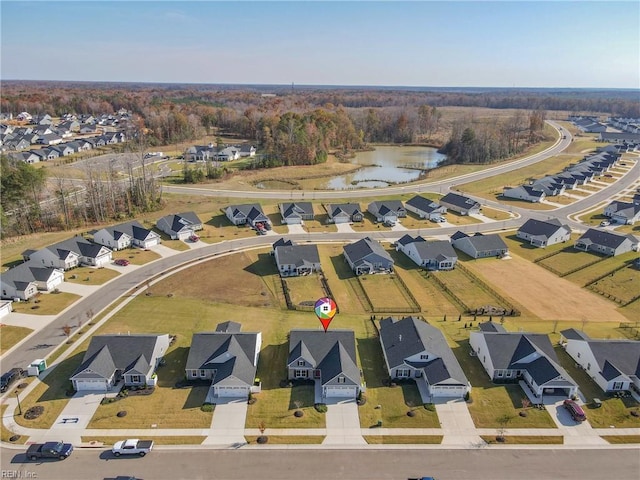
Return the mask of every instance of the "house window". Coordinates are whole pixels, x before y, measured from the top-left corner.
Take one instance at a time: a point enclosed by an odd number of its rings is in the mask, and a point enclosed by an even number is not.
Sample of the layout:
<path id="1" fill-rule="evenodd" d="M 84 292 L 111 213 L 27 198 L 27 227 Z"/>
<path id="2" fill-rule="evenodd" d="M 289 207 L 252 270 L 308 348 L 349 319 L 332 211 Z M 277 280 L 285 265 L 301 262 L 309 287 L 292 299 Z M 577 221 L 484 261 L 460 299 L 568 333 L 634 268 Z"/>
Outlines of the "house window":
<path id="1" fill-rule="evenodd" d="M 497 377 L 499 378 L 503 377 L 503 371 L 500 370 L 496 372 Z"/>
<path id="2" fill-rule="evenodd" d="M 196 370 L 192 370 L 191 372 L 191 376 L 195 378 L 196 376 L 197 378 L 198 372 Z"/>
<path id="3" fill-rule="evenodd" d="M 200 377 L 204 378 L 206 375 L 206 371 L 204 370 L 200 370 Z"/>
<path id="4" fill-rule="evenodd" d="M 587 365 L 587 370 L 590 370 L 591 365 L 589 362 Z"/>
<path id="5" fill-rule="evenodd" d="M 577 352 L 577 357 L 580 358 L 581 357 L 581 353 L 579 352 Z"/>
<path id="6" fill-rule="evenodd" d="M 410 375 L 410 370 L 408 369 L 398 369 L 396 372 L 396 376 L 399 378 L 408 378 Z"/>
<path id="7" fill-rule="evenodd" d="M 427 360 L 429 359 L 429 355 L 427 354 L 422 354 L 420 357 L 421 360 Z"/>
<path id="8" fill-rule="evenodd" d="M 305 361 L 303 360 L 298 360 L 297 365 L 299 366 L 303 366 L 305 365 Z"/>
<path id="9" fill-rule="evenodd" d="M 339 378 L 338 376 L 338 383 L 345 383 L 345 377 L 340 376 Z"/>
<path id="10" fill-rule="evenodd" d="M 623 382 L 614 382 L 613 386 L 613 390 L 621 390 L 623 387 Z"/>
<path id="11" fill-rule="evenodd" d="M 139 375 L 132 375 L 131 378 L 131 382 L 134 383 L 140 383 L 141 381 L 141 376 Z"/>
<path id="12" fill-rule="evenodd" d="M 297 369 L 295 370 L 294 371 L 294 377 L 297 378 L 307 378 L 307 371 L 305 370 Z"/>

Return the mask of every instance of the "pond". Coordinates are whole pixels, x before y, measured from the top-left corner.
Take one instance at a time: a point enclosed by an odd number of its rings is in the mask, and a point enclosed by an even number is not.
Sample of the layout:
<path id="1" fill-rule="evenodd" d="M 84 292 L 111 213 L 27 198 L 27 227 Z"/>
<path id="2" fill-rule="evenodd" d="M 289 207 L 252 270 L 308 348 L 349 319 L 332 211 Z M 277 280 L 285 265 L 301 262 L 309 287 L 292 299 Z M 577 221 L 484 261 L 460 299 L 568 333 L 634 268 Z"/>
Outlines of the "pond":
<path id="1" fill-rule="evenodd" d="M 364 166 L 356 172 L 331 178 L 326 184 L 324 188 L 331 190 L 338 190 L 358 188 L 365 188 L 386 187 L 393 184 L 411 182 L 419 179 L 421 175 L 425 170 L 437 167 L 447 156 L 438 153 L 436 148 L 428 147 L 416 147 L 379 146 L 372 151 L 358 153 L 348 162 Z"/>

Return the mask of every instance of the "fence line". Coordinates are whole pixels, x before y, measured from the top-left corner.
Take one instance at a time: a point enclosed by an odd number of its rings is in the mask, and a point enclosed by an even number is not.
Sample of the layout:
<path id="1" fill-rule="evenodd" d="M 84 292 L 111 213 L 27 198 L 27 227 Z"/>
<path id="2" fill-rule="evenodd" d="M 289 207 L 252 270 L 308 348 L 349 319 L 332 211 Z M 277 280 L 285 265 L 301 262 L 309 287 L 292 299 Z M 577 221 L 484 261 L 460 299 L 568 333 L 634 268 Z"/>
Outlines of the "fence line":
<path id="1" fill-rule="evenodd" d="M 520 311 L 515 308 L 513 304 L 504 297 L 497 292 L 492 288 L 485 282 L 463 265 L 458 262 L 457 266 L 461 271 L 475 282 L 484 290 L 495 298 L 503 304 L 503 309 L 506 310 L 510 310 L 511 312 L 510 316 L 520 316 Z M 505 311 L 505 315 L 507 314 Z"/>
<path id="2" fill-rule="evenodd" d="M 468 306 L 443 283 L 435 274 L 431 274 L 431 275 L 427 272 L 425 272 L 425 279 L 431 279 L 443 290 L 463 309 L 463 313 L 469 313 L 473 310 Z"/>
<path id="3" fill-rule="evenodd" d="M 406 293 L 413 304 L 413 308 L 417 309 L 417 312 L 421 311 L 421 307 L 417 300 L 401 277 L 401 276 L 396 273 L 395 277 L 399 282 L 405 293 Z"/>

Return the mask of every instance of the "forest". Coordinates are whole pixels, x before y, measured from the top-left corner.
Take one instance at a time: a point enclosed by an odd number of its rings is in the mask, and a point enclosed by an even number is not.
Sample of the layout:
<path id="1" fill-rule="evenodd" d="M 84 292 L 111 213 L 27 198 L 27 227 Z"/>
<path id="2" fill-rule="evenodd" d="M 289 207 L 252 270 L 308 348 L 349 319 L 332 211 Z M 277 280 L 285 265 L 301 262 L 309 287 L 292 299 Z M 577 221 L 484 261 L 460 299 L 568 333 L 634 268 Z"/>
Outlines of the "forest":
<path id="1" fill-rule="evenodd" d="M 145 148 L 194 141 L 206 134 L 243 139 L 256 145 L 261 153 L 247 168 L 306 165 L 325 162 L 329 154 L 346 155 L 377 143 L 400 144 L 425 144 L 438 147 L 446 154 L 448 163 L 490 163 L 509 157 L 542 140 L 544 123 L 548 111 L 559 110 L 577 113 L 604 114 L 640 117 L 636 96 L 627 91 L 547 91 L 489 90 L 484 92 L 457 90 L 422 91 L 407 89 L 349 89 L 188 85 L 67 83 L 57 82 L 10 82 L 2 82 L 1 112 L 15 115 L 25 110 L 33 115 L 94 114 L 112 113 L 120 109 L 130 110 L 135 116 L 134 129 L 127 134 L 134 141 L 128 150 L 140 153 L 141 163 Z M 63 229 L 134 216 L 136 212 L 153 210 L 161 204 L 161 185 L 143 168 L 132 171 L 128 182 L 109 181 L 109 172 L 96 179 L 96 172 L 88 172 L 83 195 L 66 195 L 71 189 L 64 179 L 51 179 L 57 200 L 43 208 L 40 193 L 47 179 L 43 170 L 2 158 L 2 237 L 39 231 Z M 441 110 L 445 106 L 468 106 L 519 110 L 506 117 L 479 120 L 469 116 L 444 125 Z M 208 164 L 203 171 L 185 168 L 185 182 L 197 182 L 220 177 L 225 172 Z"/>

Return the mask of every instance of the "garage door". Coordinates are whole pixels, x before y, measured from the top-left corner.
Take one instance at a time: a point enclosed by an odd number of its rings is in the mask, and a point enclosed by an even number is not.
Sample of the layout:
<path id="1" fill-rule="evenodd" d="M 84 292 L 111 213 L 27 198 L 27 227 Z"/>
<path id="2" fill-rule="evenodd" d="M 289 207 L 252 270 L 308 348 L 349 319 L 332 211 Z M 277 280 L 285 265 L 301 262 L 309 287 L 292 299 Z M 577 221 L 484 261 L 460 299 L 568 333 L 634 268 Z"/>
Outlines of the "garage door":
<path id="1" fill-rule="evenodd" d="M 75 380 L 76 390 L 81 391 L 105 391 L 106 389 L 104 380 Z"/>
<path id="2" fill-rule="evenodd" d="M 349 397 L 356 398 L 356 387 L 343 387 L 336 386 L 332 387 L 325 387 L 325 397 Z"/>
<path id="3" fill-rule="evenodd" d="M 215 391 L 218 397 L 247 397 L 249 392 L 249 387 L 216 387 Z"/>

